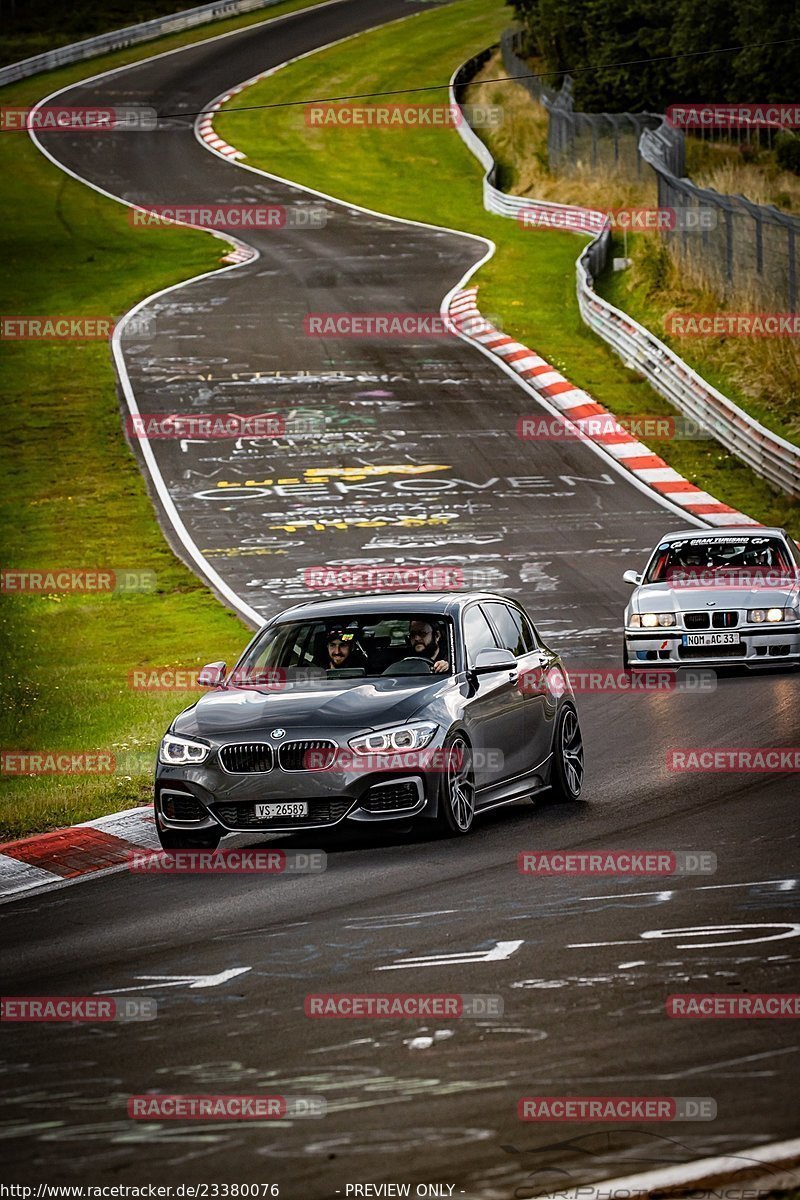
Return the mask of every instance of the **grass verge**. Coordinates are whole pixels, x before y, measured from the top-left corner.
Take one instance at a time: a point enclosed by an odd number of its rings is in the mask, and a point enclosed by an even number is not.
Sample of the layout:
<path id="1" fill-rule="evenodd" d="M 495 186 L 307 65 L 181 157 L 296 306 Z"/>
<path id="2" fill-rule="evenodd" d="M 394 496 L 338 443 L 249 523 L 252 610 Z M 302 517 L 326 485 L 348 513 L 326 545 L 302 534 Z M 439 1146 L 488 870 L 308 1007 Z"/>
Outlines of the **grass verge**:
<path id="1" fill-rule="evenodd" d="M 682 338 L 665 332 L 665 316 L 671 312 L 763 311 L 764 300 L 741 296 L 727 304 L 721 300 L 700 256 L 689 256 L 677 263 L 655 233 L 629 236 L 626 249 L 633 266 L 623 272 L 609 271 L 597 281 L 598 292 L 650 329 L 705 378 L 769 429 L 794 442 L 800 435 L 800 349 L 791 338 Z M 500 54 L 494 54 L 477 76 L 469 95 L 470 103 L 503 105 L 506 119 L 500 128 L 488 131 L 486 139 L 499 166 L 503 190 L 564 203 L 577 203 L 606 210 L 634 206 L 656 207 L 658 200 L 654 173 L 646 167 L 638 178 L 634 172 L 577 164 L 568 175 L 551 173 L 547 157 L 548 118 L 544 109 L 520 85 L 484 82 L 504 75 Z M 757 164 L 740 164 L 726 174 L 720 166 L 731 158 L 728 146 L 712 146 L 689 137 L 690 176 L 703 185 L 733 192 L 746 187 L 753 197 L 767 203 L 772 169 L 766 161 L 763 167 L 763 196 L 756 190 Z M 614 239 L 613 255 L 622 258 L 625 252 L 621 236 Z M 776 176 L 784 186 L 789 176 Z"/>
<path id="2" fill-rule="evenodd" d="M 175 0 L 137 0 L 135 14 L 124 0 L 78 0 L 60 13 L 58 26 L 54 26 L 51 0 L 29 0 L 18 7 L 12 4 L 10 13 L 4 15 L 4 26 L 0 41 L 0 66 L 46 52 L 59 47 L 143 22 L 173 14 L 179 6 Z"/>
<path id="3" fill-rule="evenodd" d="M 456 65 L 496 40 L 509 21 L 506 7 L 497 0 L 462 0 L 454 5 L 413 17 L 406 22 L 400 37 L 396 26 L 369 32 L 310 57 L 253 86 L 243 98 L 228 105 L 214 123 L 220 135 L 248 155 L 248 162 L 341 198 L 391 214 L 452 227 L 491 237 L 498 251 L 477 276 L 483 313 L 501 314 L 503 329 L 544 356 L 568 377 L 619 416 L 639 414 L 673 415 L 675 411 L 584 326 L 578 310 L 573 277 L 581 241 L 570 233 L 521 229 L 512 221 L 484 212 L 481 199 L 480 166 L 452 129 L 307 127 L 302 107 L 234 112 L 237 106 L 301 100 L 313 96 L 386 91 L 447 81 Z M 677 470 L 720 499 L 768 524 L 783 524 L 800 536 L 800 509 L 735 460 L 713 440 L 660 443 L 654 448 Z M 432 102 L 443 103 L 446 92 Z"/>
<path id="4" fill-rule="evenodd" d="M 170 551 L 159 529 L 143 480 L 123 436 L 110 350 L 107 341 L 66 342 L 5 342 L 0 382 L 5 400 L 0 495 L 4 569 L 130 568 L 155 572 L 156 591 L 135 595 L 1 595 L 3 716 L 0 720 L 0 744 L 6 750 L 110 751 L 122 761 L 116 774 L 92 776 L 0 776 L 0 837 L 7 839 L 80 821 L 149 800 L 152 757 L 159 737 L 175 712 L 198 694 L 131 690 L 127 673 L 141 666 L 191 666 L 236 655 L 248 638 L 248 631 Z M 120 315 L 147 294 L 218 266 L 226 245 L 198 230 L 131 230 L 125 208 L 66 176 L 41 155 L 25 134 L 0 137 L 0 192 L 5 210 L 15 217 L 6 222 L 2 268 L 2 312 L 7 315 Z M 206 28 L 33 78 L 2 90 L 1 103 L 27 106 L 54 89 L 86 75 L 209 36 Z M 214 33 L 264 17 L 216 23 Z M 268 13 L 272 16 L 304 6 L 294 1 Z"/>

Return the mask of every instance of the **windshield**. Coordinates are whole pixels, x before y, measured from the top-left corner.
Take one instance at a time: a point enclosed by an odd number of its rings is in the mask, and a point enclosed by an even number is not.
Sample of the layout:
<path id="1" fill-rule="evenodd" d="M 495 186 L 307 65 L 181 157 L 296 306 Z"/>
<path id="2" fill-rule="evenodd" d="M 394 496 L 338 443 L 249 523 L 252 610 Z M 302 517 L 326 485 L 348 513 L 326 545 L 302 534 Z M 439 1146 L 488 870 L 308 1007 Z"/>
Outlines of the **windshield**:
<path id="1" fill-rule="evenodd" d="M 381 676 L 406 676 L 424 681 L 434 675 L 451 674 L 453 669 L 452 624 L 448 618 L 423 612 L 417 614 L 367 613 L 348 618 L 329 618 L 281 623 L 266 628 L 245 654 L 227 681 L 228 686 L 281 686 L 308 681 L 359 679 Z"/>
<path id="2" fill-rule="evenodd" d="M 786 549 L 780 539 L 773 537 L 737 535 L 691 537 L 659 546 L 646 573 L 644 583 L 671 583 L 724 584 L 729 576 L 742 577 L 744 581 L 771 583 L 776 586 L 787 583 L 795 574 Z"/>

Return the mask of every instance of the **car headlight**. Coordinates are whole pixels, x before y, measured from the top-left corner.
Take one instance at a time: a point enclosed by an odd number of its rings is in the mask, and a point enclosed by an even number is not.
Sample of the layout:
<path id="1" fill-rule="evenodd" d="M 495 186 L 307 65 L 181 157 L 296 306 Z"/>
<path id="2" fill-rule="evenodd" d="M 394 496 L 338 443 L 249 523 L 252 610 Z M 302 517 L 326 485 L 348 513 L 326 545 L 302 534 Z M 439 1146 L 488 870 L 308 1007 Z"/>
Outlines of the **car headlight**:
<path id="1" fill-rule="evenodd" d="M 792 608 L 781 608 L 773 607 L 766 609 L 754 609 L 748 610 L 747 617 L 748 621 L 754 623 L 776 623 L 784 621 L 789 621 L 797 619 L 796 611 Z"/>
<path id="2" fill-rule="evenodd" d="M 181 765 L 201 763 L 209 756 L 210 746 L 166 733 L 161 743 L 158 756 L 161 763 L 169 765 Z"/>
<path id="3" fill-rule="evenodd" d="M 638 628 L 641 627 L 646 628 L 667 627 L 676 625 L 676 617 L 674 613 L 666 612 L 658 613 L 646 612 L 641 614 L 632 614 L 630 620 L 630 626 Z"/>
<path id="4" fill-rule="evenodd" d="M 417 750 L 427 746 L 434 737 L 439 727 L 435 722 L 414 722 L 356 736 L 348 741 L 350 748 L 358 754 L 373 754 L 394 751 L 408 751 Z"/>

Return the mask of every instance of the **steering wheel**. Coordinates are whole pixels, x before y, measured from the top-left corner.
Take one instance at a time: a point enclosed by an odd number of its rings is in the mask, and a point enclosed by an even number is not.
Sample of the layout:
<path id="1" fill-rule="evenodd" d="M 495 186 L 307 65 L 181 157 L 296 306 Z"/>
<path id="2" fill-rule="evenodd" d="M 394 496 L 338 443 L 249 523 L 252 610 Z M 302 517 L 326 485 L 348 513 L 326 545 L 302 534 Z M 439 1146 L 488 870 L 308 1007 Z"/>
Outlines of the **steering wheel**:
<path id="1" fill-rule="evenodd" d="M 426 659 L 415 656 L 409 656 L 403 658 L 388 666 L 382 673 L 384 675 L 406 675 L 429 674 L 433 673 L 432 664 Z"/>

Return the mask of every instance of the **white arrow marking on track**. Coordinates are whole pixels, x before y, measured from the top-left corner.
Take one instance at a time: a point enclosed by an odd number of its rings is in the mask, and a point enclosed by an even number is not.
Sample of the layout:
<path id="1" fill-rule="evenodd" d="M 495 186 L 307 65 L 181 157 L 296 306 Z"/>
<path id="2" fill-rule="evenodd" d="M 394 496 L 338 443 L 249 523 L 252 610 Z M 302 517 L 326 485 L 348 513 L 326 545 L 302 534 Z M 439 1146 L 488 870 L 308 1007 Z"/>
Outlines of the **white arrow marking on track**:
<path id="1" fill-rule="evenodd" d="M 376 968 L 376 970 L 382 971 L 429 966 L 441 966 L 497 961 L 508 959 L 523 944 L 523 940 L 496 942 L 494 947 L 487 951 L 459 952 L 446 955 L 437 955 L 414 957 L 399 960 L 394 964 Z"/>
<path id="2" fill-rule="evenodd" d="M 141 975 L 134 978 L 141 980 L 150 980 L 155 982 L 146 983 L 132 987 L 110 989 L 94 993 L 98 995 L 108 994 L 113 995 L 129 992 L 137 992 L 148 989 L 162 987 L 176 987 L 186 984 L 192 989 L 201 989 L 219 986 L 231 979 L 250 971 L 250 967 L 228 969 L 214 975 L 187 975 L 175 976 Z"/>
<path id="3" fill-rule="evenodd" d="M 706 926 L 659 930 L 650 930 L 642 932 L 636 940 L 568 944 L 567 948 L 588 948 L 629 945 L 641 945 L 641 940 L 670 939 L 685 937 L 697 939 L 720 934 L 745 933 L 749 931 L 778 931 L 766 932 L 761 935 L 722 941 L 708 942 L 688 941 L 677 945 L 677 949 L 692 948 L 698 945 L 701 949 L 762 943 L 800 936 L 800 924 L 790 923 L 772 923 L 766 924 Z"/>

